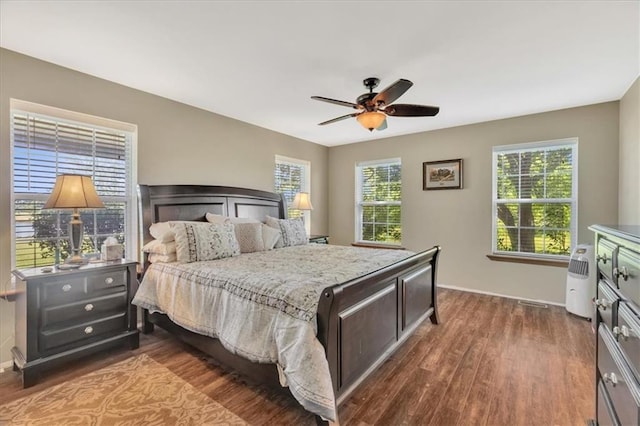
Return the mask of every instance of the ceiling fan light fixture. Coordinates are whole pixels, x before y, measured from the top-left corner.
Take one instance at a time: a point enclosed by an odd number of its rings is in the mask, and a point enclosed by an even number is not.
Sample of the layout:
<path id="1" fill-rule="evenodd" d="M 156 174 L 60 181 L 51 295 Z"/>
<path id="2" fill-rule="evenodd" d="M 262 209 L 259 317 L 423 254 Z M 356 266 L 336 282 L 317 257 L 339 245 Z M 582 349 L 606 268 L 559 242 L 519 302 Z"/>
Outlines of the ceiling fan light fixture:
<path id="1" fill-rule="evenodd" d="M 356 119 L 362 126 L 370 131 L 376 129 L 381 126 L 384 121 L 386 117 L 385 114 L 377 111 L 368 111 L 357 115 Z"/>

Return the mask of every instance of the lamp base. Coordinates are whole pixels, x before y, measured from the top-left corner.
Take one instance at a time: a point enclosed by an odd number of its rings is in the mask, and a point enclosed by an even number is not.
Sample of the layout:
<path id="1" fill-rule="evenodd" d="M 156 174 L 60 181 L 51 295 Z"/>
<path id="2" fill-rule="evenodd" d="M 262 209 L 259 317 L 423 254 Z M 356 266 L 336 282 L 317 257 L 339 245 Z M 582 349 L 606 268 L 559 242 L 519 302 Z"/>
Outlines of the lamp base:
<path id="1" fill-rule="evenodd" d="M 65 263 L 76 264 L 85 262 L 81 255 L 81 250 L 83 238 L 83 224 L 80 218 L 79 210 L 76 208 L 73 213 L 72 218 L 69 223 L 69 234 L 71 253 L 70 257 L 66 261 Z"/>

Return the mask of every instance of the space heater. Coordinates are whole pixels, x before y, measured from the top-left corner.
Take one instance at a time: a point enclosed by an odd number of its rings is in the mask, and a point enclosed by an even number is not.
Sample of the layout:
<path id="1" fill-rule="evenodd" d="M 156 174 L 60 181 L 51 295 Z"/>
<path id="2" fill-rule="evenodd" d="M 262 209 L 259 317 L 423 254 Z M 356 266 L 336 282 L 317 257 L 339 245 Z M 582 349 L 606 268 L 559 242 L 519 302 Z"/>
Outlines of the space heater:
<path id="1" fill-rule="evenodd" d="M 587 319 L 591 319 L 593 315 L 593 304 L 592 300 L 595 296 L 595 290 L 596 286 L 594 278 L 595 276 L 594 253 L 593 246 L 583 244 L 576 247 L 573 251 L 570 257 L 566 285 L 566 310 L 571 313 Z"/>

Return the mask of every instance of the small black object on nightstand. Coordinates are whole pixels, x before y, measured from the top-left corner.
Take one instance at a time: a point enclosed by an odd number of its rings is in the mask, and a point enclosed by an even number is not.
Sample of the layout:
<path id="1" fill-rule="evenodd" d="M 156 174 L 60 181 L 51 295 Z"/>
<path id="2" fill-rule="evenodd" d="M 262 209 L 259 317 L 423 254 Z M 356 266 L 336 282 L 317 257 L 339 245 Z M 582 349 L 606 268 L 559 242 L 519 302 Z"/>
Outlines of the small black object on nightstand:
<path id="1" fill-rule="evenodd" d="M 309 238 L 309 243 L 324 244 L 328 244 L 329 236 L 327 235 L 311 235 Z"/>

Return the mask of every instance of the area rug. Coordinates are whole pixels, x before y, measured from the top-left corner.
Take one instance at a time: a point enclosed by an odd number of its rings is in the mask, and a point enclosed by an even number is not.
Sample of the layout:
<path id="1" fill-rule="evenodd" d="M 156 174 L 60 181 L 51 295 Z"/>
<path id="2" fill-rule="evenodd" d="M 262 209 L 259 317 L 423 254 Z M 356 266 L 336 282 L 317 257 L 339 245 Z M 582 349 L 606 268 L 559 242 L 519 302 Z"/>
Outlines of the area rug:
<path id="1" fill-rule="evenodd" d="M 0 425 L 185 425 L 247 425 L 243 420 L 146 355 L 143 354 L 0 406 Z"/>

